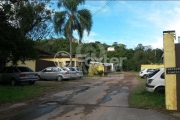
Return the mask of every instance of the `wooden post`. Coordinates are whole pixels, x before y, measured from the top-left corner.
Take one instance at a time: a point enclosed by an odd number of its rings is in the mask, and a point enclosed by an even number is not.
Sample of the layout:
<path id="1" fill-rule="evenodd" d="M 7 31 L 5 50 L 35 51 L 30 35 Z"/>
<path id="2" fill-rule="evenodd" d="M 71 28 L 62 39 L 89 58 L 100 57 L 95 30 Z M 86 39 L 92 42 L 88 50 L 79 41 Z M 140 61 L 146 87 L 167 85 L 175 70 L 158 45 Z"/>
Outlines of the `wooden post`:
<path id="1" fill-rule="evenodd" d="M 176 67 L 175 54 L 175 50 L 174 39 L 175 31 L 163 31 L 163 35 L 164 49 L 164 63 L 165 79 L 165 95 L 166 109 L 169 110 L 177 110 L 177 99 L 176 82 L 176 74 L 166 74 L 166 68 Z"/>

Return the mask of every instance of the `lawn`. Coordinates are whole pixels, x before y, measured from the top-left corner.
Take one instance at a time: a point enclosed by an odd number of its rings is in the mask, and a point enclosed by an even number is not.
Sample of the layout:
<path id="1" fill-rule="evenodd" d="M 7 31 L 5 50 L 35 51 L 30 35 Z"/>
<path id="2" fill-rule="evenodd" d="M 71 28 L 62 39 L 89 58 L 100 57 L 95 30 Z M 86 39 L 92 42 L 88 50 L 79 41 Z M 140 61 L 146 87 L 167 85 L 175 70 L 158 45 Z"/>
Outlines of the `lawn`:
<path id="1" fill-rule="evenodd" d="M 17 102 L 25 100 L 28 100 L 39 96 L 43 94 L 47 91 L 51 91 L 56 89 L 64 84 L 64 82 L 50 81 L 37 81 L 34 85 L 30 85 L 26 84 L 14 86 L 4 85 L 0 85 L 0 104 L 5 103 Z"/>
<path id="2" fill-rule="evenodd" d="M 160 110 L 165 110 L 165 95 L 160 93 L 153 93 L 147 92 L 145 88 L 145 84 L 146 80 L 145 79 L 141 79 L 138 75 L 137 78 L 140 82 L 140 85 L 136 88 L 130 93 L 130 98 L 129 102 L 131 107 L 142 108 L 148 108 Z"/>

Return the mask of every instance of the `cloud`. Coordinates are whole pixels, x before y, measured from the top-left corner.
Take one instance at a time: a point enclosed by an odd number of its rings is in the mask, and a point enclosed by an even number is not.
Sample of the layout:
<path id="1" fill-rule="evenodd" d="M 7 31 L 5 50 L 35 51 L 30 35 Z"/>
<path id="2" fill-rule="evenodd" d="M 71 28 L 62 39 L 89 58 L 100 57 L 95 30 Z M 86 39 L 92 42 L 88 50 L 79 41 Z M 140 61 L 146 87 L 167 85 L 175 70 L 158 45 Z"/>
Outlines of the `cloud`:
<path id="1" fill-rule="evenodd" d="M 158 48 L 163 49 L 163 38 L 161 37 L 154 37 L 153 43 L 152 41 L 149 45 L 151 45 L 153 49 L 154 49 Z"/>

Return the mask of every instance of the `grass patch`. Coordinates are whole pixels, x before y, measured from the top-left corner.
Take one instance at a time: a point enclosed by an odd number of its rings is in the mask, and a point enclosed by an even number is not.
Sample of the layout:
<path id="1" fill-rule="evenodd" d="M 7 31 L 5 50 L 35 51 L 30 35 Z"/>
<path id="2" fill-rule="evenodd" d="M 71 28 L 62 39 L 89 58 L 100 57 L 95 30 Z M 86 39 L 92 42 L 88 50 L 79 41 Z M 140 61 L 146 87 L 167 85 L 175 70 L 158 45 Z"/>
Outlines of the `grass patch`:
<path id="1" fill-rule="evenodd" d="M 63 82 L 45 81 L 47 82 L 43 81 L 37 81 L 34 85 L 30 85 L 26 84 L 15 86 L 1 85 L 0 88 L 0 104 L 5 103 L 20 102 L 18 101 L 28 100 L 39 96 L 43 94 L 43 93 L 48 91 L 48 92 L 56 89 L 62 85 L 63 85 Z"/>
<path id="2" fill-rule="evenodd" d="M 165 95 L 160 93 L 151 93 L 147 91 L 146 92 L 145 84 L 146 80 L 144 79 L 142 79 L 139 77 L 136 78 L 140 81 L 140 85 L 136 88 L 130 93 L 130 100 L 129 102 L 131 107 L 142 108 L 150 108 L 152 109 L 163 110 L 164 112 L 165 108 Z"/>

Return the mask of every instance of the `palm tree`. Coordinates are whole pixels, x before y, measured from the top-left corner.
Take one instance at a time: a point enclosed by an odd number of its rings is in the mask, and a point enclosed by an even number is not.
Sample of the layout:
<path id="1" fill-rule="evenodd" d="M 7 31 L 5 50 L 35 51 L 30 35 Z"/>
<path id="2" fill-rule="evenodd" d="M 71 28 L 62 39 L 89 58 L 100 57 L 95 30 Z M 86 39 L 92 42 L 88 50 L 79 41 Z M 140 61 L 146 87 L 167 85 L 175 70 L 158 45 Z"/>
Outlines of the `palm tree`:
<path id="1" fill-rule="evenodd" d="M 82 40 L 84 31 L 86 30 L 88 34 L 89 35 L 92 25 L 92 16 L 89 10 L 85 9 L 78 10 L 78 6 L 85 3 L 85 0 L 59 0 L 58 5 L 59 8 L 64 8 L 63 10 L 59 12 L 55 12 L 54 19 L 54 27 L 56 34 L 62 34 L 67 38 L 69 39 L 70 45 L 70 67 L 72 67 L 72 45 L 73 31 L 77 30 L 77 31 L 79 38 L 79 43 Z"/>

